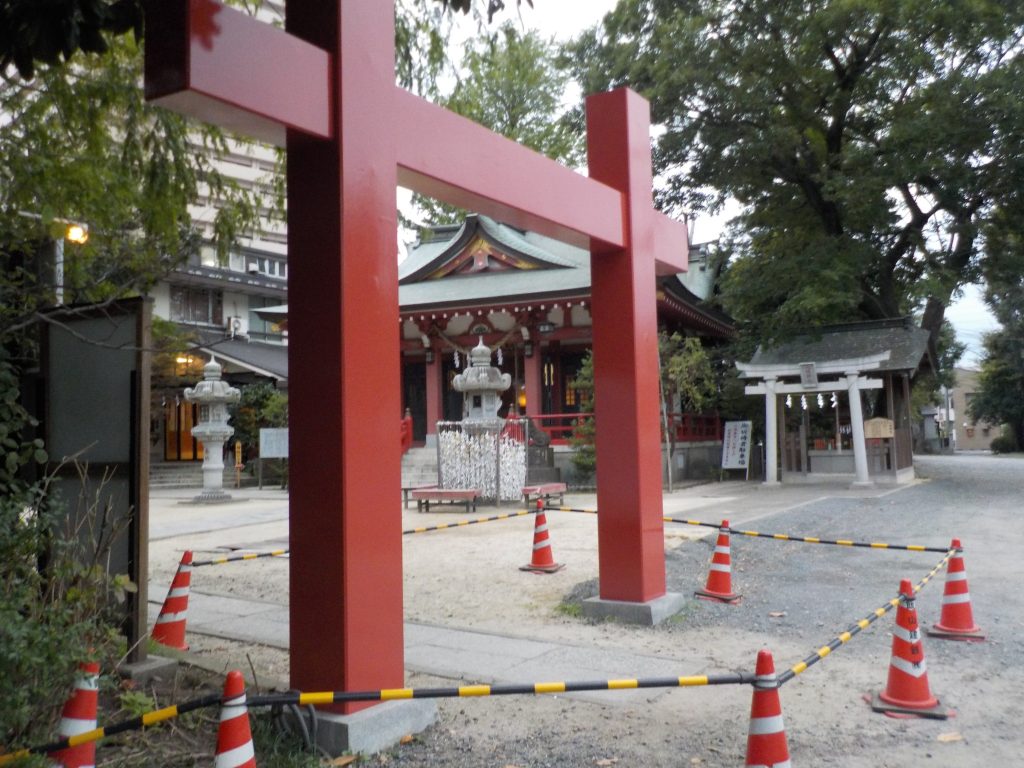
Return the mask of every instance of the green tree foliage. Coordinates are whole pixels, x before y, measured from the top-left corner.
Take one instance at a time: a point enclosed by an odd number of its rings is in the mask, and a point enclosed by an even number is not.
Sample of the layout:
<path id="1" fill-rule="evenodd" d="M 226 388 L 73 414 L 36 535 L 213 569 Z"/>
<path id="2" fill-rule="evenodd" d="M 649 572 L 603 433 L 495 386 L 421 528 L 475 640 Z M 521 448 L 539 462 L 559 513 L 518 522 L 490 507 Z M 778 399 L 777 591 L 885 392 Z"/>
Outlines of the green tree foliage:
<path id="1" fill-rule="evenodd" d="M 288 395 L 278 390 L 270 383 L 265 381 L 242 387 L 240 402 L 229 406 L 230 422 L 234 429 L 233 439 L 242 442 L 247 455 L 256 456 L 259 444 L 259 429 L 264 428 L 279 428 L 288 426 Z"/>
<path id="2" fill-rule="evenodd" d="M 444 104 L 451 110 L 541 153 L 571 165 L 582 160 L 581 135 L 562 113 L 562 102 L 569 79 L 567 73 L 556 65 L 556 46 L 533 31 L 522 33 L 512 22 L 507 22 L 494 33 L 468 48 L 462 60 L 458 83 Z"/>
<path id="3" fill-rule="evenodd" d="M 1024 238 L 1017 233 L 993 240 L 999 248 L 987 265 L 986 276 L 987 280 L 986 301 L 1001 325 L 1001 329 L 987 335 L 984 340 L 985 356 L 982 361 L 977 391 L 970 405 L 971 416 L 976 419 L 983 419 L 995 424 L 1006 424 L 1009 432 L 1006 449 L 1024 449 Z"/>
<path id="4" fill-rule="evenodd" d="M 0 75 L 14 66 L 25 79 L 33 79 L 37 63 L 51 64 L 67 63 L 78 51 L 101 54 L 107 52 L 110 36 L 133 32 L 137 40 L 142 38 L 144 26 L 143 0 L 3 0 L 0 4 Z M 398 0 L 396 40 L 400 54 L 399 71 L 411 76 L 414 66 L 408 54 L 425 42 L 431 48 L 438 39 L 431 34 L 430 25 L 421 26 L 413 17 L 422 19 L 436 8 L 438 13 L 446 9 L 482 15 L 485 8 L 488 22 L 507 7 L 503 0 L 487 0 L 486 4 L 472 0 Z M 255 13 L 262 0 L 228 0 L 228 4 L 239 5 Z M 522 6 L 523 0 L 517 0 L 516 7 Z M 532 8 L 532 0 L 524 1 Z M 415 7 L 415 13 L 407 13 Z"/>
<path id="5" fill-rule="evenodd" d="M 723 296 L 727 310 L 763 338 L 782 337 L 808 323 L 900 316 L 920 308 L 922 326 L 937 335 L 947 303 L 959 287 L 976 279 L 997 205 L 1019 207 L 1024 173 L 1024 63 L 1020 57 L 1024 4 L 1019 1 L 845 0 L 805 3 L 792 0 L 622 0 L 600 28 L 586 33 L 571 49 L 587 93 L 627 83 L 651 98 L 654 120 L 666 127 L 657 145 L 656 164 L 665 181 L 659 203 L 677 210 L 714 209 L 731 196 L 742 205 Z"/>
<path id="6" fill-rule="evenodd" d="M 63 238 L 65 220 L 86 223 L 90 236 L 84 245 L 65 243 L 65 303 L 100 301 L 144 291 L 195 251 L 199 242 L 187 209 L 202 191 L 223 204 L 215 222 L 219 248 L 225 256 L 233 238 L 255 225 L 258 211 L 250 194 L 221 178 L 210 164 L 210 155 L 227 149 L 223 135 L 212 129 L 189 129 L 184 120 L 168 112 L 145 106 L 140 85 L 142 56 L 131 35 L 113 39 L 103 57 L 83 57 L 72 66 L 40 67 L 31 83 L 17 77 L 0 82 L 0 210 L 0 333 L 6 344 L 41 319 L 38 310 L 54 302 L 49 276 L 39 267 L 52 258 L 53 241 Z"/>
<path id="7" fill-rule="evenodd" d="M 681 411 L 691 413 L 703 413 L 714 406 L 717 392 L 716 378 L 710 356 L 697 337 L 684 337 L 680 334 L 661 331 L 658 338 L 663 391 L 667 397 L 678 394 Z"/>
<path id="8" fill-rule="evenodd" d="M 577 125 L 561 105 L 569 80 L 568 74 L 559 65 L 556 45 L 532 31 L 523 33 L 511 22 L 506 22 L 496 31 L 470 44 L 456 69 L 457 83 L 449 96 L 438 99 L 443 106 L 529 148 L 568 165 L 577 165 L 582 159 L 582 136 Z M 465 213 L 417 194 L 415 202 L 423 219 L 433 224 L 455 222 Z"/>

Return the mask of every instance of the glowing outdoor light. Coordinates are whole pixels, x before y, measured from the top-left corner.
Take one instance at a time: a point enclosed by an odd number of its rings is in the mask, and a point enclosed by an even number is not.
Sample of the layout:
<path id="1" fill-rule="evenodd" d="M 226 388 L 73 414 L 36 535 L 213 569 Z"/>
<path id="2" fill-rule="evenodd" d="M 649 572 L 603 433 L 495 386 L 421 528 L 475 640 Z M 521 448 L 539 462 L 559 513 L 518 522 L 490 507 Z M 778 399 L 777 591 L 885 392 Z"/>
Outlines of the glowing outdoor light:
<path id="1" fill-rule="evenodd" d="M 68 225 L 65 231 L 65 238 L 70 242 L 78 244 L 83 244 L 87 242 L 89 235 L 87 226 L 81 224 L 73 223 Z"/>

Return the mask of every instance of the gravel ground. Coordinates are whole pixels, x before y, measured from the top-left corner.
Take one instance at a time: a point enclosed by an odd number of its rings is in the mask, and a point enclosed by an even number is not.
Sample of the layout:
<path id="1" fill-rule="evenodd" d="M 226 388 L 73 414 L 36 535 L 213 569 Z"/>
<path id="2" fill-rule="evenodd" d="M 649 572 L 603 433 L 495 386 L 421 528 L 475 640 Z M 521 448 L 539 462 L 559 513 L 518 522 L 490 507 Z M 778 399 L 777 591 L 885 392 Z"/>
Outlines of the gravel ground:
<path id="1" fill-rule="evenodd" d="M 885 686 L 890 654 L 892 612 L 782 688 L 781 697 L 793 765 L 898 766 L 977 766 L 1021 764 L 1024 646 L 1019 637 L 1024 618 L 1024 562 L 1019 555 L 1024 537 L 1018 516 L 1024 509 L 1024 459 L 961 455 L 919 459 L 920 484 L 867 498 L 823 498 L 734 527 L 763 531 L 943 547 L 955 536 L 963 540 L 975 619 L 989 639 L 977 644 L 924 639 L 931 691 L 958 712 L 954 720 L 894 720 L 871 712 L 861 695 Z M 771 648 L 779 671 L 790 667 L 895 596 L 901 577 L 918 582 L 941 560 L 942 554 L 856 549 L 732 536 L 733 587 L 744 599 L 735 607 L 689 599 L 682 613 L 655 629 L 588 622 L 574 615 L 573 602 L 595 590 L 596 521 L 589 515 L 550 513 L 554 555 L 569 566 L 555 576 L 525 576 L 514 567 L 529 557 L 522 540 L 530 519 L 477 526 L 406 539 L 406 612 L 408 620 L 556 641 L 678 660 L 681 675 L 751 670 L 759 648 Z M 651 691 L 639 702 L 602 704 L 567 696 L 441 700 L 439 722 L 405 745 L 369 758 L 372 762 L 422 768 L 520 768 L 606 766 L 734 766 L 743 764 L 750 699 L 746 686 Z M 714 531 L 671 525 L 665 540 L 668 590 L 690 595 L 706 578 Z M 218 591 L 274 599 L 286 594 L 281 561 L 253 561 L 218 581 Z M 229 642 L 195 637 L 194 650 L 217 657 L 248 654 L 259 670 L 285 677 L 288 657 L 281 649 L 233 647 Z M 941 572 L 920 594 L 917 611 L 924 626 L 938 619 L 943 585 Z M 172 541 L 151 548 L 155 581 L 173 569 Z M 453 681 L 410 673 L 408 686 L 453 685 Z M 216 533 L 194 548 L 216 548 Z M 251 530 L 255 540 L 280 534 Z"/>

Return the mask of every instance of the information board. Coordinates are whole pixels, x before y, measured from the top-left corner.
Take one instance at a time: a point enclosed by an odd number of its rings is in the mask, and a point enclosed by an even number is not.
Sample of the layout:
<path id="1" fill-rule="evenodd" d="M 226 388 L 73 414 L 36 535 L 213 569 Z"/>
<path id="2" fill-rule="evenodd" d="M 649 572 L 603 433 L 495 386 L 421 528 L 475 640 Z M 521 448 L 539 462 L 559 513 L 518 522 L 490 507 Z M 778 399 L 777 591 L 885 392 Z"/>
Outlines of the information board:
<path id="1" fill-rule="evenodd" d="M 730 421 L 724 423 L 724 428 L 722 452 L 722 469 L 747 469 L 749 465 L 752 425 L 752 421 Z"/>
<path id="2" fill-rule="evenodd" d="M 273 458 L 288 458 L 288 428 L 261 428 L 259 432 L 259 442 L 260 440 L 259 452 L 260 458 L 266 459 Z"/>

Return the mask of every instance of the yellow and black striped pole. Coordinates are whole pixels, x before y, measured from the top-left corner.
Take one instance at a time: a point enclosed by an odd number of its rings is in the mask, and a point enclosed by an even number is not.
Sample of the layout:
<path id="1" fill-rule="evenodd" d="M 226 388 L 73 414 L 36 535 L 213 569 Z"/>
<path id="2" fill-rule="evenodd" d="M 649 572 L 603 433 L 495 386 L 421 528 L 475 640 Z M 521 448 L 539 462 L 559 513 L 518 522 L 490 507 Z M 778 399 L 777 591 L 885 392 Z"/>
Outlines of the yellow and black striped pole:
<path id="1" fill-rule="evenodd" d="M 245 561 L 270 557 L 281 557 L 289 554 L 289 549 L 278 549 L 270 551 L 254 553 L 247 553 L 238 555 L 224 556 L 201 561 L 194 561 L 190 564 L 194 567 L 218 565 L 241 561 Z"/>
<path id="2" fill-rule="evenodd" d="M 249 697 L 247 707 L 285 705 L 325 705 L 342 703 L 434 698 L 460 698 L 511 695 L 545 695 L 592 691 L 613 691 L 638 689 L 694 687 L 754 683 L 754 673 L 741 672 L 727 674 L 586 681 L 570 681 L 488 685 L 482 684 L 453 687 L 384 689 L 364 691 L 292 692 Z M 222 696 L 218 692 L 178 705 L 174 705 L 104 728 L 97 728 L 53 743 L 21 750 L 0 756 L 0 766 L 32 754 L 42 754 L 97 741 L 110 736 L 154 725 L 198 709 L 222 704 Z"/>
<path id="3" fill-rule="evenodd" d="M 948 546 L 931 546 L 908 544 L 896 544 L 880 542 L 867 542 L 843 539 L 830 539 L 808 536 L 800 536 L 782 533 L 769 533 L 732 528 L 728 528 L 728 533 L 750 537 L 766 538 L 774 540 L 862 548 L 944 553 L 948 551 Z M 720 528 L 720 524 L 693 520 L 664 517 L 663 521 L 675 523 L 716 528 Z"/>
<path id="4" fill-rule="evenodd" d="M 504 520 L 528 515 L 535 514 L 535 510 L 525 510 L 514 512 L 501 514 L 489 517 L 456 521 L 451 523 L 444 523 L 427 527 L 419 527 L 402 531 L 402 535 L 410 535 L 466 526 L 476 524 L 494 521 Z"/>
<path id="5" fill-rule="evenodd" d="M 323 705 L 354 702 L 433 698 L 458 698 L 512 695 L 538 695 L 571 693 L 589 691 L 608 691 L 636 689 L 694 687 L 736 684 L 751 684 L 754 680 L 754 674 L 741 672 L 728 674 L 587 681 L 570 681 L 488 685 L 482 684 L 453 687 L 384 689 L 375 691 L 349 692 L 343 691 L 329 692 L 292 693 L 252 697 L 249 706 L 263 706 L 279 704 L 312 705 Z"/>
<path id="6" fill-rule="evenodd" d="M 222 699 L 221 693 L 213 693 L 176 705 L 169 706 L 110 726 L 97 728 L 74 735 L 49 744 L 20 750 L 8 754 L 0 755 L 0 767 L 32 754 L 44 754 L 98 741 L 104 738 L 129 731 L 138 730 L 170 720 L 192 711 L 220 704 Z"/>

